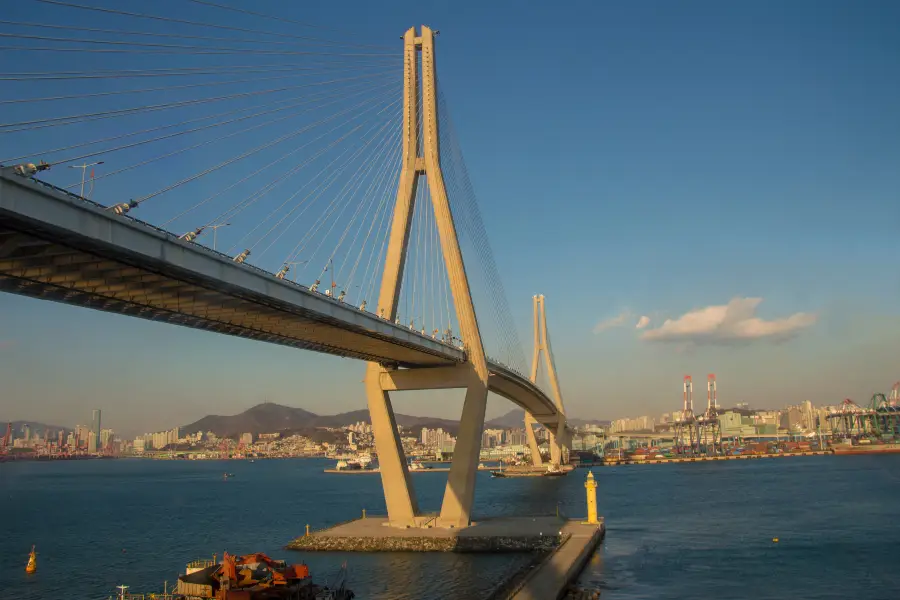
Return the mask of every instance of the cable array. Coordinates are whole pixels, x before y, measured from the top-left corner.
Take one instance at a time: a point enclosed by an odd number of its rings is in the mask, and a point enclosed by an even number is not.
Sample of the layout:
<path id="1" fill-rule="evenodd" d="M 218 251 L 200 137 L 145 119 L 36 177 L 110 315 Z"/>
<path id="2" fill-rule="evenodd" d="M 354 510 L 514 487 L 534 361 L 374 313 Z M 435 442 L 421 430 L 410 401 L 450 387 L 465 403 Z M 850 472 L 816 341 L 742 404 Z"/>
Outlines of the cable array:
<path id="1" fill-rule="evenodd" d="M 438 85 L 439 144 L 441 166 L 453 216 L 467 269 L 467 273 L 486 352 L 497 361 L 510 367 L 521 373 L 527 372 L 524 352 L 497 267 L 472 184 L 443 93 Z"/>
<path id="2" fill-rule="evenodd" d="M 402 160 L 401 52 L 393 46 L 363 43 L 341 31 L 209 0 L 189 0 L 175 17 L 146 4 L 100 0 L 104 5 L 58 0 L 34 0 L 45 6 L 41 21 L 0 18 L 0 45 L 5 63 L 0 65 L 0 157 L 3 165 L 106 205 L 111 211 L 159 225 L 184 240 L 268 271 L 274 276 L 368 311 L 376 311 Z M 493 359 L 524 372 L 522 352 L 465 164 L 443 98 L 439 95 L 441 163 L 454 219 L 463 249 L 486 349 Z M 422 176 L 416 189 L 408 252 L 401 282 L 396 322 L 422 335 L 463 347 L 427 176 Z"/>

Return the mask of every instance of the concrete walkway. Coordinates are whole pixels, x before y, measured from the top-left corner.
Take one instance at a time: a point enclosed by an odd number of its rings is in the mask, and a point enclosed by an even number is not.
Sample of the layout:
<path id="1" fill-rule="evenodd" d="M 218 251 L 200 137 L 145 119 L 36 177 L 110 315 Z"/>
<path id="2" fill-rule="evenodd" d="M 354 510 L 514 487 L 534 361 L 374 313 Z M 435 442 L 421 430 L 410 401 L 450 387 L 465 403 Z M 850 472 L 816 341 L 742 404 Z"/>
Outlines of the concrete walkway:
<path id="1" fill-rule="evenodd" d="M 576 579 L 602 539 L 605 532 L 605 527 L 601 518 L 600 525 L 589 525 L 570 520 L 562 529 L 562 534 L 572 536 L 538 566 L 527 578 L 516 593 L 512 596 L 512 600 L 555 600 L 562 597 L 566 588 Z"/>

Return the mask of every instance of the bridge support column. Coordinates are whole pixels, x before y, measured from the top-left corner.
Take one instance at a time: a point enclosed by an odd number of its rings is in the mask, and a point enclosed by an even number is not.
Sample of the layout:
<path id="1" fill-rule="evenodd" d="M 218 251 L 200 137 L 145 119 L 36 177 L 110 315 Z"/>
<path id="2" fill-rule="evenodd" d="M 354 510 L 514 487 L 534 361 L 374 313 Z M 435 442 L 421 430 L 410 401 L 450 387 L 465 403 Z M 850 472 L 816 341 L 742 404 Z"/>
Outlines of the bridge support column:
<path id="1" fill-rule="evenodd" d="M 382 388 L 381 377 L 384 369 L 376 363 L 368 363 L 364 382 L 378 459 L 379 467 L 390 524 L 397 527 L 415 526 L 415 518 L 419 512 L 416 498 L 390 400 L 389 393 Z"/>
<path id="2" fill-rule="evenodd" d="M 487 385 L 481 381 L 473 370 L 473 380 L 466 389 L 466 394 L 452 462 L 443 500 L 438 525 L 444 527 L 467 527 L 470 523 L 475 490 L 475 483 L 479 461 L 488 390 Z"/>
<path id="3" fill-rule="evenodd" d="M 525 431 L 528 445 L 530 450 L 532 461 L 532 465 L 538 467 L 543 466 L 543 461 L 534 428 L 536 421 L 532 415 L 527 410 L 525 413 Z M 533 377 L 531 381 L 535 381 Z"/>
<path id="4" fill-rule="evenodd" d="M 561 465 L 561 446 L 557 434 L 551 431 L 549 434 L 550 460 L 551 464 L 557 466 Z"/>

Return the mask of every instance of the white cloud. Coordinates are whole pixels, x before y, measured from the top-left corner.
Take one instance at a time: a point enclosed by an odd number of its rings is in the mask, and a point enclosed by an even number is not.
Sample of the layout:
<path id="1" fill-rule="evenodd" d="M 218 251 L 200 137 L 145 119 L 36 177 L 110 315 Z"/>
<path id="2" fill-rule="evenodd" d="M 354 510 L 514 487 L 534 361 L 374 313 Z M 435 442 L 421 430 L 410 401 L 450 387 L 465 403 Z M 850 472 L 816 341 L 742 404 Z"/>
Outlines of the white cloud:
<path id="1" fill-rule="evenodd" d="M 643 329 L 648 326 L 650 322 L 650 318 L 649 317 L 644 315 L 640 317 L 636 325 L 636 329 Z"/>
<path id="2" fill-rule="evenodd" d="M 768 321 L 755 316 L 757 307 L 762 302 L 761 298 L 737 298 L 732 299 L 727 305 L 714 305 L 688 312 L 676 319 L 668 319 L 660 327 L 647 330 L 641 335 L 641 339 L 652 341 L 665 341 L 690 342 L 700 344 L 719 344 L 767 339 L 778 340 L 794 336 L 801 330 L 814 324 L 817 318 L 814 314 L 799 312 L 784 318 Z"/>
<path id="3" fill-rule="evenodd" d="M 628 309 L 615 316 L 601 321 L 594 326 L 593 333 L 598 334 L 612 328 L 622 326 L 630 319 L 632 315 Z"/>

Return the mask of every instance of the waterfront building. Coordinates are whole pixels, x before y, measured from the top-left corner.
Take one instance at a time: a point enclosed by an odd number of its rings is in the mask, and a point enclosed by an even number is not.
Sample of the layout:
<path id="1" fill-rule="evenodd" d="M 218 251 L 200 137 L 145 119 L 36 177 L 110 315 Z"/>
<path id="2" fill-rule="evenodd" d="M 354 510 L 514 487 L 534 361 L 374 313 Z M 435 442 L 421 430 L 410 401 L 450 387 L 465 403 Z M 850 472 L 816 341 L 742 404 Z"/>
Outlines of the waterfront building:
<path id="1" fill-rule="evenodd" d="M 526 436 L 524 430 L 517 429 L 510 431 L 509 439 L 509 444 L 512 446 L 523 446 L 527 444 Z"/>
<path id="2" fill-rule="evenodd" d="M 741 413 L 733 411 L 727 411 L 719 415 L 720 429 L 722 438 L 741 437 L 756 435 L 758 429 L 754 426 L 752 417 L 742 415 Z"/>
<path id="3" fill-rule="evenodd" d="M 791 431 L 803 428 L 804 424 L 804 409 L 800 406 L 791 406 L 782 411 L 779 425 L 781 429 L 785 429 Z"/>

